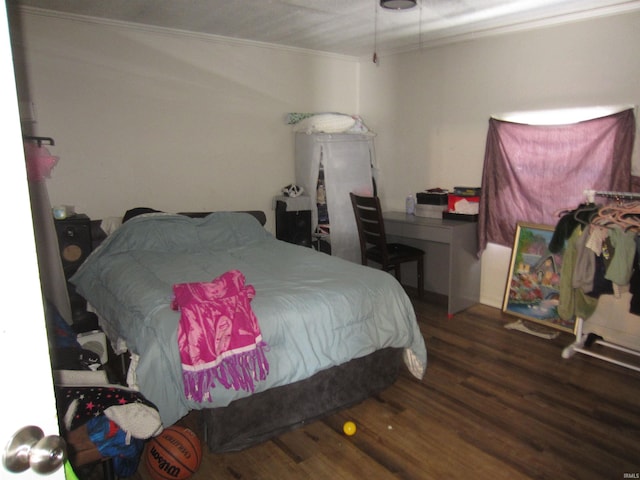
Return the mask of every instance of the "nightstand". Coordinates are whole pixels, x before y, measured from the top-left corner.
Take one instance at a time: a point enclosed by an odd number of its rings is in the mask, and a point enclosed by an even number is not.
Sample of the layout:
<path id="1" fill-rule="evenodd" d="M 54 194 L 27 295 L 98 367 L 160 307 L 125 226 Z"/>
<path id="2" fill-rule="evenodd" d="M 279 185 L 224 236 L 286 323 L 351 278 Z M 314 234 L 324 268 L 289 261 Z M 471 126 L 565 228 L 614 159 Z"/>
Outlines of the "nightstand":
<path id="1" fill-rule="evenodd" d="M 274 198 L 274 202 L 276 217 L 276 238 L 291 243 L 307 247 L 312 247 L 311 228 L 311 202 L 308 196 L 293 197 L 279 196 Z"/>

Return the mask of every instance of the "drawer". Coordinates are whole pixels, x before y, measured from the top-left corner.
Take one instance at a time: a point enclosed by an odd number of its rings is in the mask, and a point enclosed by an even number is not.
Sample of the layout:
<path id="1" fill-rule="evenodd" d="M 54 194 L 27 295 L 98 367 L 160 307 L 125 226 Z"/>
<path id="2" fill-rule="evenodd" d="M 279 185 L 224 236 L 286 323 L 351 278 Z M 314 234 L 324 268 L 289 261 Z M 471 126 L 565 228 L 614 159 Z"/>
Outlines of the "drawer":
<path id="1" fill-rule="evenodd" d="M 420 225 L 413 225 L 405 224 L 402 229 L 403 233 L 402 235 L 406 237 L 441 243 L 450 243 L 451 237 L 452 229 L 444 227 L 436 227 Z"/>
<path id="2" fill-rule="evenodd" d="M 388 235 L 403 237 L 448 244 L 451 242 L 452 228 L 443 226 L 412 224 L 390 221 L 385 221 L 385 230 Z"/>

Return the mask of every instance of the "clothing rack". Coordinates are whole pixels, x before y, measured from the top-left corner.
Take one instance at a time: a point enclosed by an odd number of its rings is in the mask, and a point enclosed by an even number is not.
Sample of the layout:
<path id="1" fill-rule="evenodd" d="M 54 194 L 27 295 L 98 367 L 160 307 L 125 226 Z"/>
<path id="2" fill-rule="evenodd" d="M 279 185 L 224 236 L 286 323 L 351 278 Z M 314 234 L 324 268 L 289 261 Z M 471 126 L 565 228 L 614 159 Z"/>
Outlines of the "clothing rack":
<path id="1" fill-rule="evenodd" d="M 637 365 L 629 362 L 619 360 L 607 355 L 598 353 L 591 350 L 590 347 L 596 344 L 603 346 L 632 355 L 640 357 L 640 351 L 634 350 L 612 342 L 608 342 L 598 335 L 594 333 L 583 333 L 584 323 L 584 319 L 578 316 L 574 329 L 576 340 L 562 351 L 562 358 L 568 359 L 576 353 L 581 353 L 586 355 L 640 372 L 640 364 Z"/>
<path id="2" fill-rule="evenodd" d="M 55 146 L 55 142 L 53 138 L 49 137 L 35 136 L 24 135 L 23 138 L 24 140 L 29 141 L 35 142 L 39 145 L 37 146 L 40 147 L 44 144 Z"/>
<path id="3" fill-rule="evenodd" d="M 600 336 L 594 333 L 584 333 L 584 324 L 585 320 L 581 317 L 577 317 L 574 329 L 575 341 L 566 347 L 562 352 L 562 357 L 568 359 L 576 353 L 581 353 L 595 358 L 640 372 L 640 362 L 637 364 L 614 358 L 608 355 L 595 352 L 589 348 L 595 345 L 600 345 L 634 356 L 640 357 L 640 351 L 633 349 L 611 342 L 605 340 Z M 593 203 L 596 196 L 602 197 L 613 198 L 617 200 L 636 200 L 640 199 L 640 194 L 631 192 L 600 191 L 590 190 L 584 191 L 588 202 Z"/>
<path id="4" fill-rule="evenodd" d="M 621 200 L 640 200 L 640 193 L 626 192 L 607 191 L 585 190 L 584 194 L 587 199 L 588 203 L 594 203 L 595 196 L 618 199 Z"/>

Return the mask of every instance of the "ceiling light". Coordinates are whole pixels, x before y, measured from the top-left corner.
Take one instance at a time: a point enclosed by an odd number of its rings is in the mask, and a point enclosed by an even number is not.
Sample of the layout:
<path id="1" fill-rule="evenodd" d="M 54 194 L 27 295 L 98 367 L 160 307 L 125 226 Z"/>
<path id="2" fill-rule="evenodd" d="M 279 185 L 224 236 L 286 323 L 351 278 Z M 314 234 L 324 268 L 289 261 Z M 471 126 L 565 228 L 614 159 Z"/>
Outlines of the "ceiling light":
<path id="1" fill-rule="evenodd" d="M 387 9 L 396 10 L 403 10 L 410 9 L 416 6 L 418 0 L 380 0 L 380 6 Z"/>

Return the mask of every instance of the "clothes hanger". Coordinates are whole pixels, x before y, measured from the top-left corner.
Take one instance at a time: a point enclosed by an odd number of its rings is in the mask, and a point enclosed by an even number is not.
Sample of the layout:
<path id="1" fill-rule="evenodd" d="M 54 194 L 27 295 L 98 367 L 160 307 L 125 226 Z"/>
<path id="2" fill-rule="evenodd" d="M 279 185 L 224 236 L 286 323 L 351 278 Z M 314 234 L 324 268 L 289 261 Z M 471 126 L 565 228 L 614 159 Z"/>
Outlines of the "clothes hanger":
<path id="1" fill-rule="evenodd" d="M 50 137 L 34 136 L 25 135 L 23 138 L 24 140 L 29 141 L 37 142 L 38 146 L 38 147 L 42 147 L 43 144 L 45 144 L 53 146 L 56 144 L 55 143 L 54 139 Z"/>
<path id="2" fill-rule="evenodd" d="M 554 213 L 554 216 L 561 217 L 568 215 L 574 215 L 579 209 L 592 207 L 596 208 L 599 206 L 594 203 L 590 202 L 586 203 L 582 203 L 575 207 L 566 207 L 562 209 L 558 210 Z"/>
<path id="3" fill-rule="evenodd" d="M 608 205 L 599 209 L 597 214 L 593 218 L 591 223 L 607 227 L 617 226 L 626 231 L 640 231 L 640 202 L 632 202 L 627 204 L 623 203 Z"/>
<path id="4" fill-rule="evenodd" d="M 578 222 L 584 225 L 590 225 L 592 219 L 599 211 L 599 207 L 593 203 L 587 204 L 581 204 L 578 208 L 573 211 L 573 218 Z"/>

